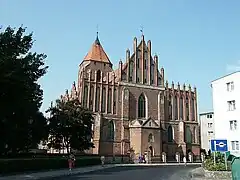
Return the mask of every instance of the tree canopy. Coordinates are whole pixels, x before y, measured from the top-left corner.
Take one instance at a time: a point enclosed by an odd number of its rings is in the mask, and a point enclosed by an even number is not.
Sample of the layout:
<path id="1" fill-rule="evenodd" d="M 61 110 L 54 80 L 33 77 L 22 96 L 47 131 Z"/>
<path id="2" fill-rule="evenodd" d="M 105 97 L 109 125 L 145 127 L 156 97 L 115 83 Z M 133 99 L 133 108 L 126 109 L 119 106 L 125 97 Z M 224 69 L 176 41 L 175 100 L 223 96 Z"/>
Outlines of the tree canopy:
<path id="1" fill-rule="evenodd" d="M 48 120 L 49 138 L 50 136 L 48 146 L 57 149 L 67 149 L 68 153 L 70 153 L 71 149 L 82 151 L 91 148 L 89 147 L 94 147 L 92 141 L 91 143 L 92 134 L 93 116 L 92 112 L 82 107 L 78 99 L 66 101 L 61 100 L 57 100 L 55 106 L 51 107 L 46 111 L 50 113 L 50 117 Z"/>
<path id="2" fill-rule="evenodd" d="M 27 34 L 25 33 L 26 29 L 21 26 L 17 29 L 9 27 L 0 32 L 0 113 L 0 153 L 15 152 L 26 150 L 30 148 L 36 147 L 39 142 L 46 134 L 44 131 L 46 124 L 46 120 L 42 113 L 39 111 L 43 98 L 43 91 L 37 81 L 46 73 L 48 67 L 46 66 L 44 62 L 46 55 L 30 51 L 34 43 L 33 37 L 33 33 Z"/>

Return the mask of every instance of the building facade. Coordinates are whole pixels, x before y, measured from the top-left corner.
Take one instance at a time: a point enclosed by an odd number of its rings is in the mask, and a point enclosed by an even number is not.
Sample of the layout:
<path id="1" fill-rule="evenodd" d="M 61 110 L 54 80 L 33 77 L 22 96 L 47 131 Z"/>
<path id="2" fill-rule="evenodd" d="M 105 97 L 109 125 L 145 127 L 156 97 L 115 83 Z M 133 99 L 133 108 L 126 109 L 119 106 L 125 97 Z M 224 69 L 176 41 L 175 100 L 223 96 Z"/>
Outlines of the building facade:
<path id="1" fill-rule="evenodd" d="M 210 140 L 215 138 L 214 119 L 214 113 L 212 112 L 207 112 L 205 113 L 201 113 L 199 116 L 200 125 L 201 129 L 200 128 L 201 136 L 201 148 L 206 150 L 207 153 L 211 148 L 210 146 L 211 144 Z"/>
<path id="2" fill-rule="evenodd" d="M 239 127 L 240 115 L 240 108 L 237 103 L 240 103 L 240 97 L 239 93 L 240 89 L 240 72 L 236 72 L 231 74 L 230 74 L 220 78 L 213 81 L 212 82 L 211 87 L 212 85 L 213 105 L 214 112 L 215 138 L 218 139 L 227 139 L 228 141 L 228 146 L 229 150 L 233 154 L 239 155 L 239 151 L 240 131 Z"/>
<path id="3" fill-rule="evenodd" d="M 132 54 L 128 48 L 126 51 L 126 58 L 125 62 L 119 61 L 118 69 L 113 70 L 111 62 L 97 37 L 91 48 L 79 66 L 78 83 L 73 85 L 70 93 L 66 92 L 66 95 L 62 96 L 63 99 L 78 98 L 82 105 L 95 113 L 95 119 L 93 141 L 95 148 L 91 149 L 91 153 L 98 154 L 127 154 L 131 149 L 137 155 L 149 152 L 153 156 L 161 156 L 162 152 L 166 153 L 168 157 L 174 157 L 175 153 L 178 152 L 185 155 L 186 153 L 191 152 L 197 156 L 200 154 L 200 127 L 197 120 L 197 93 L 195 88 L 187 87 L 184 83 L 180 88 L 180 84 L 169 83 L 165 79 L 164 73 L 164 68 L 158 69 L 159 66 L 158 55 L 152 56 L 151 40 L 146 43 L 143 34 L 139 43 L 135 37 L 133 41 L 133 50 Z"/>

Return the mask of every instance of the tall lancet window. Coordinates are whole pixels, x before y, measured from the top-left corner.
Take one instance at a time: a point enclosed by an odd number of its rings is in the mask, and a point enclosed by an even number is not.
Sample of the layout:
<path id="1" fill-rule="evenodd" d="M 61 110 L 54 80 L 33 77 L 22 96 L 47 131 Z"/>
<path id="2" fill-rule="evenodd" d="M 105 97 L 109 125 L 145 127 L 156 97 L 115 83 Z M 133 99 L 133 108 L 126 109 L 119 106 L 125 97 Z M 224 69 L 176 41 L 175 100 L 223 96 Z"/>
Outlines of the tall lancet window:
<path id="1" fill-rule="evenodd" d="M 183 120 L 183 98 L 181 95 L 180 98 L 179 105 L 180 109 L 179 107 L 180 113 L 180 120 Z"/>
<path id="2" fill-rule="evenodd" d="M 129 70 L 129 81 L 132 82 L 133 78 L 133 68 L 134 64 L 132 60 L 130 60 L 129 63 L 129 68 L 128 66 Z"/>
<path id="3" fill-rule="evenodd" d="M 167 134 L 168 136 L 168 142 L 173 142 L 174 136 L 173 131 L 173 127 L 170 125 L 169 125 L 167 133 L 169 134 Z"/>
<path id="4" fill-rule="evenodd" d="M 86 84 L 84 87 L 84 92 L 83 101 L 83 105 L 86 109 L 87 106 L 88 98 L 88 87 Z"/>
<path id="5" fill-rule="evenodd" d="M 89 108 L 92 112 L 93 108 L 94 94 L 94 86 L 90 86 L 90 97 Z"/>
<path id="6" fill-rule="evenodd" d="M 115 87 L 114 91 L 113 100 L 113 114 L 116 114 L 116 105 L 117 91 Z"/>
<path id="7" fill-rule="evenodd" d="M 99 111 L 100 103 L 100 87 L 97 87 L 96 92 L 96 98 L 95 107 L 95 111 L 98 112 Z"/>
<path id="8" fill-rule="evenodd" d="M 172 120 L 172 97 L 173 96 L 169 95 L 168 104 L 168 110 L 169 120 Z"/>
<path id="9" fill-rule="evenodd" d="M 186 115 L 186 120 L 189 120 L 189 101 L 188 97 L 186 97 L 185 101 L 185 105 L 186 109 L 185 107 L 186 113 L 185 111 Z"/>
<path id="10" fill-rule="evenodd" d="M 101 111 L 104 112 L 106 111 L 106 89 L 107 88 L 103 87 L 102 92 L 102 102 L 101 107 L 102 107 Z"/>
<path id="11" fill-rule="evenodd" d="M 138 116 L 139 118 L 143 118 L 146 117 L 146 100 L 144 95 L 142 94 L 141 94 L 138 99 Z"/>
<path id="12" fill-rule="evenodd" d="M 192 97 L 191 102 L 191 108 L 192 116 L 192 120 L 196 121 L 195 116 L 195 102 L 194 97 Z"/>
<path id="13" fill-rule="evenodd" d="M 175 120 L 178 120 L 178 97 L 176 96 L 174 96 L 174 101 L 175 115 Z"/>
<path id="14" fill-rule="evenodd" d="M 189 126 L 186 126 L 185 133 L 185 139 L 186 143 L 192 143 L 192 134 L 191 130 Z"/>
<path id="15" fill-rule="evenodd" d="M 108 90 L 108 103 L 107 112 L 110 113 L 112 112 L 112 90 L 110 87 Z"/>
<path id="16" fill-rule="evenodd" d="M 99 69 L 97 72 L 97 81 L 99 82 L 101 79 L 101 71 Z"/>
<path id="17" fill-rule="evenodd" d="M 149 67 L 151 67 L 150 71 L 152 72 L 150 73 L 151 79 L 151 84 L 154 84 L 154 79 L 157 77 L 154 77 L 155 72 L 153 71 L 155 71 L 154 66 L 154 62 L 152 58 L 151 59 L 151 66 Z M 158 85 L 160 82 L 160 77 L 158 77 Z"/>
<path id="18" fill-rule="evenodd" d="M 111 121 L 108 123 L 108 127 L 107 138 L 109 141 L 113 141 L 114 139 L 114 130 L 115 132 L 114 127 L 114 123 L 115 122 Z"/>

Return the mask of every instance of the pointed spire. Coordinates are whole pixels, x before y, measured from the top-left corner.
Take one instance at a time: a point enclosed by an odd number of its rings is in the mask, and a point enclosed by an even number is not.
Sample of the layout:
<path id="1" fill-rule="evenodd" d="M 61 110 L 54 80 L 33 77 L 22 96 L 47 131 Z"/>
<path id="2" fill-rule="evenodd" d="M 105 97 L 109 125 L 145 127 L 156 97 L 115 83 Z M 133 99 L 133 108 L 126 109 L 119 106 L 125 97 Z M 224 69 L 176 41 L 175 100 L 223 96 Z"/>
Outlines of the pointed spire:
<path id="1" fill-rule="evenodd" d="M 97 34 L 95 42 L 96 45 L 100 45 L 100 42 L 98 36 L 98 32 L 97 30 Z"/>
<path id="2" fill-rule="evenodd" d="M 76 85 L 75 80 L 72 85 L 72 90 L 76 90 Z"/>
<path id="3" fill-rule="evenodd" d="M 183 89 L 185 92 L 186 87 L 185 82 L 183 85 Z"/>
<path id="4" fill-rule="evenodd" d="M 107 63 L 112 64 L 109 59 L 100 42 L 98 34 L 98 30 L 97 32 L 97 36 L 91 48 L 87 54 L 84 58 L 84 60 L 89 61 L 95 61 Z"/>
<path id="5" fill-rule="evenodd" d="M 166 80 L 166 88 L 168 88 L 168 80 Z"/>

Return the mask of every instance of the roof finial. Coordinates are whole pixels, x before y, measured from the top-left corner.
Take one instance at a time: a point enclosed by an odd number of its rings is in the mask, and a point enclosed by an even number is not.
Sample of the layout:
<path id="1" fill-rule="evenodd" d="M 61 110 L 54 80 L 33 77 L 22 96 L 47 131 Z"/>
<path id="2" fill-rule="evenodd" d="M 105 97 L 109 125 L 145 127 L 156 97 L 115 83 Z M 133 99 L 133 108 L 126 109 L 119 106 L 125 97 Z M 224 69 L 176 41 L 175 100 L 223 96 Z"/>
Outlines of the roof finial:
<path id="1" fill-rule="evenodd" d="M 96 27 L 97 31 L 97 37 L 98 35 L 98 23 Z"/>
<path id="2" fill-rule="evenodd" d="M 142 33 L 142 37 L 144 35 L 143 30 L 143 26 L 140 26 L 141 30 L 140 28 L 140 32 Z"/>
<path id="3" fill-rule="evenodd" d="M 97 36 L 95 42 L 95 44 L 100 45 L 100 42 L 98 36 L 98 32 L 99 34 L 98 29 L 98 24 L 96 28 L 97 28 Z"/>

